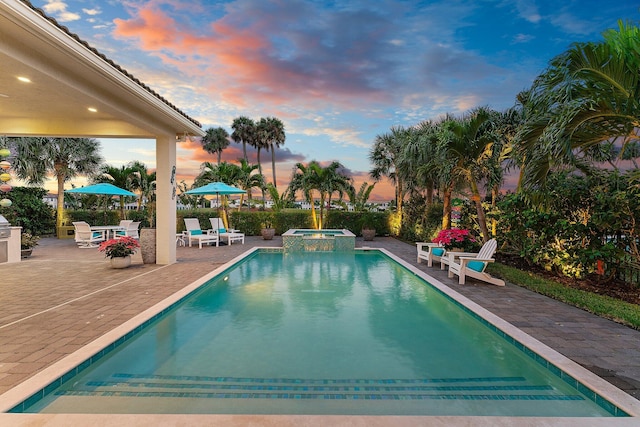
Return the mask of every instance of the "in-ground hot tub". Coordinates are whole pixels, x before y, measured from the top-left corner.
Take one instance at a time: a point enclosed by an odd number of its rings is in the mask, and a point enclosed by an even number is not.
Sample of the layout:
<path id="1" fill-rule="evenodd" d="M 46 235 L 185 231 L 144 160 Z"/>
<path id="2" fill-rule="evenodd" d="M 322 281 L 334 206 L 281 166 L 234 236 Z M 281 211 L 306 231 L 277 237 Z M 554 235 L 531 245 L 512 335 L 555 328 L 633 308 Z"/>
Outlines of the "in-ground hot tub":
<path id="1" fill-rule="evenodd" d="M 355 234 L 346 229 L 323 229 L 319 230 L 309 229 L 290 229 L 282 235 L 283 241 L 283 247 L 285 251 L 297 252 L 306 251 L 352 251 L 355 247 Z"/>

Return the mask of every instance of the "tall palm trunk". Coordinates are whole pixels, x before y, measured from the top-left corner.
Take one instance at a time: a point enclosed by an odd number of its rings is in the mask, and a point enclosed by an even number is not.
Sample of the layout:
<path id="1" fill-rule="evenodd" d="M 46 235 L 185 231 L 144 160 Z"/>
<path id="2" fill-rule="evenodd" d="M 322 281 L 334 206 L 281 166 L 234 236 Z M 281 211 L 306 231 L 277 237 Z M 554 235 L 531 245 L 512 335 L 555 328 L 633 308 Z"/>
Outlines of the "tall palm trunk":
<path id="1" fill-rule="evenodd" d="M 318 224 L 318 218 L 315 207 L 315 202 L 314 198 L 310 195 L 309 200 L 310 200 L 312 215 L 313 225 L 314 229 L 319 229 Z"/>
<path id="2" fill-rule="evenodd" d="M 272 146 L 272 168 L 273 184 L 276 188 L 277 187 L 276 178 L 275 158 L 275 148 L 276 147 Z"/>
<path id="3" fill-rule="evenodd" d="M 497 184 L 493 186 L 492 191 L 492 199 L 491 203 L 492 211 L 494 211 L 496 207 L 498 195 L 499 195 L 499 188 L 500 188 L 499 184 Z M 491 229 L 492 237 L 495 237 L 497 234 L 497 219 L 495 218 L 495 214 L 494 212 L 494 216 L 491 221 Z"/>
<path id="4" fill-rule="evenodd" d="M 443 207 L 442 228 L 443 230 L 451 228 L 451 212 L 452 208 L 451 203 L 452 199 L 453 185 L 448 185 L 450 186 L 445 187 L 443 194 Z"/>
<path id="5" fill-rule="evenodd" d="M 126 216 L 125 205 L 124 200 L 124 196 L 119 196 L 120 215 L 121 219 L 127 219 Z"/>
<path id="6" fill-rule="evenodd" d="M 481 196 L 478 189 L 477 183 L 473 178 L 469 179 L 472 192 L 472 199 L 476 206 L 479 227 L 482 235 L 483 243 L 489 240 L 489 234 L 486 222 L 486 219 L 483 207 L 482 208 Z"/>
<path id="7" fill-rule="evenodd" d="M 396 194 L 396 202 L 397 212 L 401 219 L 402 217 L 403 202 L 404 196 L 404 188 L 403 180 L 400 178 L 397 179 Z"/>
<path id="8" fill-rule="evenodd" d="M 65 175 L 63 165 L 59 163 L 55 163 L 54 167 L 57 180 L 57 189 L 58 193 L 57 204 L 56 227 L 56 233 L 58 228 L 62 226 L 64 221 L 64 189 Z"/>
<path id="9" fill-rule="evenodd" d="M 261 148 L 259 145 L 257 148 L 257 159 L 259 171 L 260 175 L 263 175 L 261 164 L 260 154 L 261 152 Z M 264 188 L 261 189 L 263 208 L 264 208 L 266 204 L 266 198 Z"/>

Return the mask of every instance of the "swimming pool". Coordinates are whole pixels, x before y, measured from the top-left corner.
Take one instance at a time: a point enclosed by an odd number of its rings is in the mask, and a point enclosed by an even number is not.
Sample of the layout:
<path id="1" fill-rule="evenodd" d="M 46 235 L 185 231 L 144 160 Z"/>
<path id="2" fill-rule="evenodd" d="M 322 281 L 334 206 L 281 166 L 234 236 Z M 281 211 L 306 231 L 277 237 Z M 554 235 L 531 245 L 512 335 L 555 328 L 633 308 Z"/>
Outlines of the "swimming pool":
<path id="1" fill-rule="evenodd" d="M 542 367 L 544 362 L 510 337 L 495 330 L 405 268 L 376 251 L 335 255 L 326 253 L 298 254 L 260 251 L 238 265 L 224 271 L 190 297 L 111 347 L 108 355 L 95 357 L 79 375 L 67 374 L 65 384 L 42 400 L 31 398 L 33 405 L 16 410 L 51 412 L 149 413 L 166 412 L 386 414 L 443 414 L 579 416 L 605 416 L 607 411 L 569 384 L 573 381 L 555 367 L 555 376 Z M 596 397 L 582 385 L 582 391 Z"/>

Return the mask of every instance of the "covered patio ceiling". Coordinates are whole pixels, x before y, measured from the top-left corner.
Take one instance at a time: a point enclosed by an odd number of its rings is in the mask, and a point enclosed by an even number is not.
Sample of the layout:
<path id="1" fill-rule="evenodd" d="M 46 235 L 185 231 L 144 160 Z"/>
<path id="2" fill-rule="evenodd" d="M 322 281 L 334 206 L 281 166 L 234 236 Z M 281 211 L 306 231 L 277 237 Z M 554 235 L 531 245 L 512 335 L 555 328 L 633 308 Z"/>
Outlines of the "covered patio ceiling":
<path id="1" fill-rule="evenodd" d="M 157 264 L 170 264 L 176 261 L 175 240 L 176 218 L 176 184 L 175 180 L 177 136 L 204 136 L 201 125 L 112 61 L 25 0 L 0 0 L 0 136 L 27 136 L 117 138 L 148 138 L 156 141 L 156 186 L 157 208 L 156 212 Z"/>
<path id="2" fill-rule="evenodd" d="M 134 138 L 154 138 L 160 135 L 203 135 L 200 124 L 110 60 L 26 1 L 18 0 L 0 1 L 0 127 L 0 135 L 15 136 L 121 137 Z"/>

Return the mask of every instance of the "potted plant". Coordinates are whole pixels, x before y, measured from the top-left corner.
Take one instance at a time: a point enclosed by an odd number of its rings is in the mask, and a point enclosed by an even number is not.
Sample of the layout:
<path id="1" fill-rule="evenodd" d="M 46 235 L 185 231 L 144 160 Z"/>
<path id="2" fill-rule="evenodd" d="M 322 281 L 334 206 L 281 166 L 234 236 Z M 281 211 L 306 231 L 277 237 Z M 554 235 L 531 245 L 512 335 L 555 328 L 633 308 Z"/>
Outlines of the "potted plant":
<path id="1" fill-rule="evenodd" d="M 98 251 L 105 252 L 105 257 L 111 258 L 111 264 L 112 268 L 125 268 L 131 265 L 131 255 L 133 255 L 140 246 L 137 240 L 129 236 L 125 236 L 117 239 L 110 239 L 101 243 Z"/>
<path id="2" fill-rule="evenodd" d="M 477 250 L 478 246 L 478 242 L 468 229 L 446 229 L 440 231 L 437 237 L 432 240 L 432 242 L 441 244 L 447 251 L 471 252 Z"/>
<path id="3" fill-rule="evenodd" d="M 273 226 L 272 218 L 271 215 L 267 214 L 264 218 L 261 225 L 261 234 L 264 240 L 272 240 L 275 234 L 275 229 Z"/>
<path id="4" fill-rule="evenodd" d="M 34 247 L 38 245 L 39 238 L 41 237 L 33 235 L 30 233 L 26 232 L 21 234 L 21 258 L 27 258 L 31 256 Z"/>
<path id="5" fill-rule="evenodd" d="M 367 212 L 361 218 L 362 222 L 362 226 L 361 228 L 363 237 L 365 241 L 372 241 L 376 234 L 374 223 L 374 218 L 371 213 Z"/>

